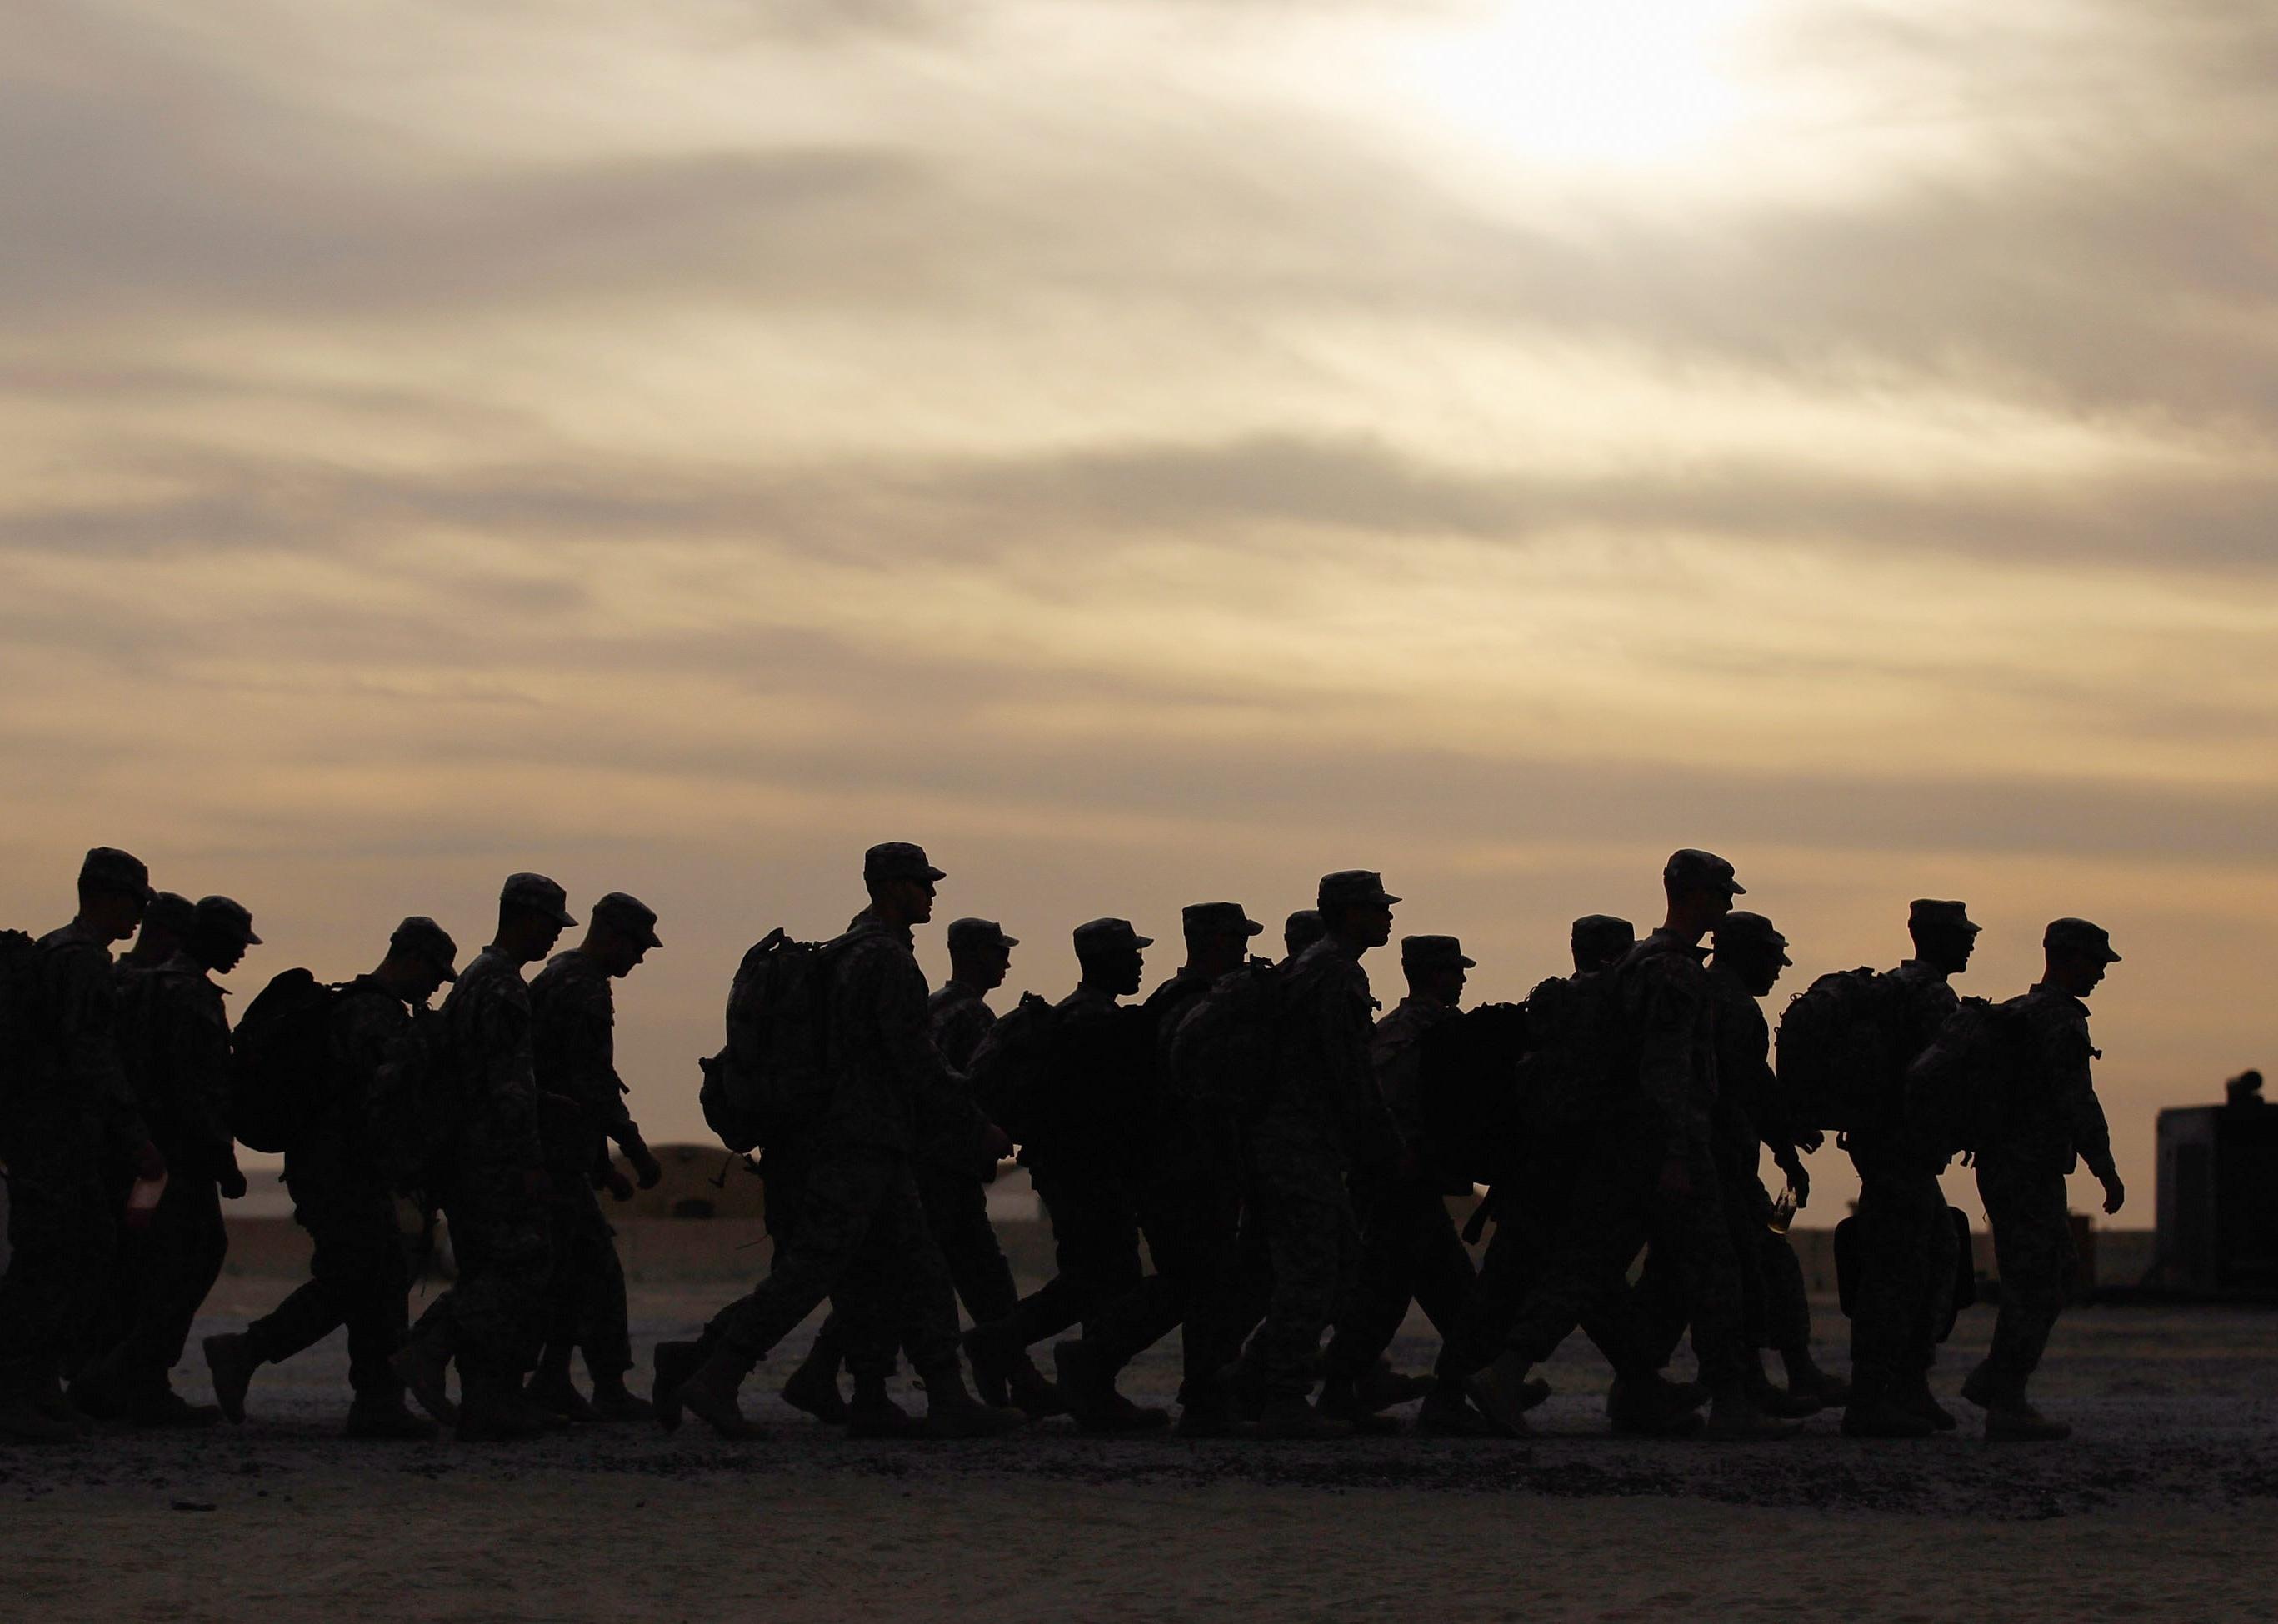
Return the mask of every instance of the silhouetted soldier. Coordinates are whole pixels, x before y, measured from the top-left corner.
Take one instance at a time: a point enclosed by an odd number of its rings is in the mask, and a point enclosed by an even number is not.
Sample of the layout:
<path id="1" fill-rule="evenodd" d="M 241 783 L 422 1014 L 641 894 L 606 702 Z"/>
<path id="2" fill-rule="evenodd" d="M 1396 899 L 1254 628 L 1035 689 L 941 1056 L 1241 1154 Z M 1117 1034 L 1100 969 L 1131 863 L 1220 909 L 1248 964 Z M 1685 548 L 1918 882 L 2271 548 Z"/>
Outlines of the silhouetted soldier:
<path id="1" fill-rule="evenodd" d="M 1762 1150 L 1769 1145 L 1793 1189 L 1803 1194 L 1809 1187 L 1793 1131 L 1785 1124 L 1770 1060 L 1771 1034 L 1759 1003 L 1791 964 L 1785 938 L 1763 915 L 1735 911 L 1713 926 L 1715 954 L 1707 974 L 1716 1026 L 1717 1095 L 1711 1118 L 1712 1138 L 1726 1221 L 1738 1268 L 1747 1388 L 1759 1407 L 1773 1414 L 1801 1416 L 1823 1408 L 1833 1383 L 1812 1359 L 1810 1313 L 1801 1268 L 1784 1233 L 1773 1230 L 1774 1203 L 1759 1174 Z M 1639 1283 L 1641 1305 L 1664 1361 L 1683 1333 L 1687 1310 L 1680 1283 L 1662 1259 L 1653 1257 Z M 1789 1372 L 1790 1390 L 1781 1393 L 1764 1376 L 1754 1349 L 1778 1349 Z M 1806 1136 L 1816 1147 L 1820 1137 L 1814 1130 Z"/>
<path id="2" fill-rule="evenodd" d="M 1843 1423 L 1846 1436 L 1915 1438 L 1957 1424 L 1929 1389 L 1927 1377 L 1954 1289 L 1958 1252 L 1946 1200 L 1938 1180 L 1949 1161 L 1944 1150 L 1905 1121 L 1902 1098 L 1893 1093 L 1872 1116 L 1846 1130 L 1842 1141 L 1858 1173 L 1857 1272 L 1851 1324 L 1853 1396 Z M 1961 1002 L 1949 980 L 1968 968 L 1980 929 L 1960 901 L 1920 899 L 1910 904 L 1908 926 L 1915 954 L 1885 977 L 1897 1076 L 1931 1046 Z"/>
<path id="3" fill-rule="evenodd" d="M 695 1349 L 670 1343 L 659 1347 L 656 1395 L 660 1421 L 671 1427 L 683 1404 L 728 1436 L 757 1436 L 737 1406 L 737 1391 L 748 1371 L 828 1295 L 847 1321 L 850 1348 L 899 1344 L 926 1386 L 928 1434 L 945 1437 L 987 1436 L 1021 1423 L 1019 1413 L 982 1406 L 967 1389 L 958 1353 L 956 1302 L 945 1264 L 928 1227 L 911 1162 L 919 1098 L 956 1086 L 930 1037 L 927 988 L 913 953 L 912 927 L 930 920 L 939 871 L 918 846 L 895 842 L 871 847 L 863 866 L 870 902 L 834 946 L 827 1022 L 833 1067 L 832 1099 L 818 1124 L 768 1148 L 763 1167 L 776 1247 L 769 1275 L 751 1293 L 716 1314 Z"/>
<path id="4" fill-rule="evenodd" d="M 596 901 L 582 943 L 554 956 L 530 984 L 536 1079 L 551 1108 L 544 1118 L 552 1174 L 550 1208 L 554 1269 L 547 1341 L 527 1390 L 532 1400 L 554 1413 L 577 1420 L 630 1421 L 651 1418 L 653 1406 L 627 1390 L 623 1377 L 632 1365 L 624 1277 L 612 1229 L 595 1198 L 597 1184 L 623 1201 L 632 1188 L 612 1162 L 608 1145 L 615 1142 L 644 1189 L 656 1185 L 662 1173 L 624 1102 L 629 1091 L 614 1068 L 614 980 L 626 977 L 659 944 L 654 910 L 626 893 L 612 892 Z M 594 1393 L 590 1406 L 573 1386 L 569 1369 L 572 1348 L 582 1350 Z"/>
<path id="5" fill-rule="evenodd" d="M 1322 1415 L 1307 1403 L 1324 1333 L 1356 1275 L 1358 1237 L 1346 1178 L 1352 1168 L 1406 1159 L 1402 1173 L 1413 1173 L 1413 1162 L 1377 1086 L 1368 1052 L 1376 1005 L 1360 957 L 1390 938 L 1394 898 L 1375 872 L 1348 869 L 1322 879 L 1318 900 L 1326 933 L 1290 966 L 1280 1022 L 1273 1086 L 1250 1139 L 1257 1203 L 1273 1276 L 1265 1319 L 1252 1338 L 1250 1356 L 1264 1387 L 1258 1435 L 1271 1438 L 1336 1437 L 1350 1434 L 1352 1422 Z"/>
<path id="6" fill-rule="evenodd" d="M 1285 963 L 1294 963 L 1308 947 L 1321 938 L 1325 930 L 1320 910 L 1315 908 L 1295 911 L 1287 917 L 1284 930 Z"/>
<path id="7" fill-rule="evenodd" d="M 2106 1118 L 2094 1088 L 2088 1008 L 2085 1002 L 2119 957 L 2103 929 L 2081 918 L 2052 922 L 2045 931 L 2044 978 L 2017 1002 L 2030 1041 L 2029 1064 L 2018 1079 L 2004 1130 L 1976 1153 L 1977 1184 L 1993 1235 L 2002 1297 L 1991 1348 L 1963 1385 L 1963 1396 L 1986 1411 L 1986 1437 L 1995 1441 L 2051 1441 L 2069 1436 L 2069 1426 L 2044 1418 L 2025 1398 L 2025 1390 L 2074 1282 L 2077 1262 L 2068 1210 L 2065 1179 L 2083 1161 L 2103 1186 L 2106 1214 L 2120 1211 L 2126 1195 L 2113 1159 Z"/>
<path id="8" fill-rule="evenodd" d="M 1471 1407 L 1450 1345 L 1456 1344 L 1474 1285 L 1474 1268 L 1446 1206 L 1447 1191 L 1427 1168 L 1380 1161 L 1355 1168 L 1349 1181 L 1363 1239 L 1357 1282 L 1326 1349 L 1321 1412 L 1366 1427 L 1375 1421 L 1365 1389 L 1403 1323 L 1411 1300 L 1420 1304 L 1442 1340 L 1442 1349 L 1418 1421 L 1420 1430 L 1451 1436 L 1494 1436 L 1502 1429 Z M 1455 936 L 1426 935 L 1403 938 L 1401 955 L 1409 994 L 1375 1024 L 1370 1048 L 1376 1081 L 1393 1120 L 1409 1146 L 1425 1144 L 1424 1061 L 1426 1033 L 1459 1016 L 1469 969 L 1475 967 Z"/>
<path id="9" fill-rule="evenodd" d="M 185 947 L 195 923 L 195 903 L 179 893 L 162 891 L 155 892 L 143 917 L 139 932 L 130 951 L 119 957 L 116 969 L 122 976 L 160 969 Z"/>
<path id="10" fill-rule="evenodd" d="M 260 1365 L 282 1362 L 346 1326 L 352 1393 L 345 1436 L 359 1439 L 419 1439 L 433 1436 L 434 1424 L 406 1409 L 403 1383 L 388 1362 L 407 1332 L 409 1273 L 394 1197 L 372 1159 L 368 1131 L 371 1099 L 381 1068 L 398 1055 L 414 1019 L 443 984 L 455 980 L 456 944 L 432 918 L 411 915 L 399 923 L 378 967 L 341 987 L 327 1014 L 325 1074 L 313 1082 L 285 1155 L 284 1179 L 294 1202 L 294 1219 L 312 1237 L 310 1278 L 246 1331 L 208 1337 L 202 1345 L 220 1409 L 233 1423 L 242 1422 L 248 1385 Z"/>
<path id="11" fill-rule="evenodd" d="M 942 1251 L 955 1291 L 977 1326 L 1001 1321 L 1012 1314 L 1020 1295 L 988 1214 L 986 1189 L 1011 1144 L 975 1105 L 963 1074 L 996 1017 L 985 1000 L 1008 975 L 1011 949 L 1020 945 L 994 921 L 960 917 L 946 929 L 952 975 L 929 1000 L 929 1020 L 935 1046 L 950 1069 L 946 1089 L 920 1096 L 913 1166 L 929 1230 Z M 845 1421 L 851 1413 L 836 1388 L 841 1360 L 855 1366 L 861 1408 L 878 1411 L 895 1361 L 893 1343 L 871 1350 L 847 1349 L 844 1317 L 835 1311 L 827 1318 L 806 1358 L 783 1387 L 785 1400 L 824 1421 Z M 1030 1417 L 1066 1413 L 1057 1393 L 1022 1349 L 1000 1363 L 974 1360 L 975 1387 L 984 1403 L 998 1408 L 1016 1403 Z"/>
<path id="12" fill-rule="evenodd" d="M 524 872 L 510 876 L 501 889 L 496 936 L 462 974 L 440 1011 L 454 1068 L 458 1121 L 448 1137 L 439 1194 L 458 1268 L 458 1282 L 433 1302 L 392 1365 L 423 1406 L 439 1421 L 455 1420 L 462 1441 L 501 1441 L 538 1435 L 551 1424 L 547 1414 L 523 1392 L 523 1378 L 536 1364 L 546 1329 L 551 1260 L 547 1207 L 550 1182 L 539 1134 L 531 1005 L 524 967 L 545 958 L 573 920 L 562 886 L 545 876 Z M 445 1388 L 445 1365 L 456 1360 L 463 1400 L 455 1414 Z"/>
<path id="13" fill-rule="evenodd" d="M 1153 1058 L 1149 1028 L 1143 1014 L 1121 1003 L 1141 985 L 1147 938 L 1121 918 L 1100 918 L 1076 927 L 1072 937 L 1081 971 L 1080 985 L 1058 1003 L 1034 1120 L 1021 1152 L 1052 1227 L 1056 1276 L 1020 1301 L 1008 1319 L 975 1329 L 967 1344 L 989 1364 L 1092 1318 L 1143 1281 L 1135 1191 L 1151 1151 Z M 1087 1430 L 1123 1431 L 1165 1424 L 1166 1413 L 1133 1405 L 1113 1390 L 1116 1352 L 1071 1340 L 1054 1348 L 1058 1388 L 1071 1412 Z"/>
<path id="14" fill-rule="evenodd" d="M 131 1305 L 131 1325 L 121 1345 L 75 1383 L 73 1395 L 96 1414 L 123 1413 L 138 1426 L 208 1426 L 219 1419 L 218 1407 L 185 1401 L 171 1387 L 170 1374 L 181 1359 L 196 1314 L 219 1274 L 228 1247 L 220 1200 L 242 1197 L 248 1185 L 236 1162 L 229 1120 L 232 1042 L 224 991 L 211 977 L 235 969 L 249 946 L 261 944 L 248 911 L 229 897 L 210 896 L 198 901 L 183 946 L 164 966 L 148 974 L 143 1057 L 137 1069 L 142 1111 L 169 1168 L 169 1181 L 146 1229 L 126 1240 L 120 1283 Z"/>
<path id="15" fill-rule="evenodd" d="M 111 945 L 134 936 L 152 893 L 145 865 L 125 851 L 99 846 L 88 853 L 78 878 L 78 910 L 72 923 L 41 938 L 19 992 L 24 1052 L 11 1060 L 7 1090 L 0 1097 L 0 1160 L 7 1163 L 11 1262 L 0 1289 L 0 1437 L 19 1443 L 66 1442 L 76 1436 L 80 1424 L 57 1379 L 66 1347 L 81 1337 L 110 1276 L 117 1237 L 116 1192 L 105 1184 L 106 1165 L 126 1165 L 141 1179 L 157 1181 L 167 1170 L 131 1093 L 115 1045 Z"/>
<path id="16" fill-rule="evenodd" d="M 1594 914 L 1576 918 L 1570 930 L 1570 952 L 1576 974 L 1593 974 L 1617 968 L 1636 945 L 1635 927 L 1629 920 L 1608 915 Z"/>

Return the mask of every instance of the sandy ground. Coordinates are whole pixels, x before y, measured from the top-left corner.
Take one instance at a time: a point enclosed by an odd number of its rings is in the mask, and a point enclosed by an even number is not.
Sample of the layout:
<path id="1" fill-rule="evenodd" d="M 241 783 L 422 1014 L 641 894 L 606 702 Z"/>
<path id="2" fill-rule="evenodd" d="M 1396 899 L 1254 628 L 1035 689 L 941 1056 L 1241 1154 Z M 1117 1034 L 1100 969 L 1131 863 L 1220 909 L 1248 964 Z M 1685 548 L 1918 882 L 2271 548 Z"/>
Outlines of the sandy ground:
<path id="1" fill-rule="evenodd" d="M 783 1406 L 773 1391 L 806 1333 L 754 1379 L 746 1406 L 775 1429 L 768 1443 L 728 1445 L 701 1429 L 600 1429 L 515 1448 L 350 1444 L 333 1436 L 346 1393 L 340 1338 L 256 1379 L 246 1427 L 168 1437 L 106 1431 L 74 1452 L 0 1452 L 0 1619 L 820 1619 L 1018 1615 L 1023 1618 L 1624 1617 L 2266 1617 L 2278 1615 L 2278 1314 L 2246 1311 L 2080 1310 L 2064 1321 L 2039 1393 L 2081 1431 L 2063 1446 L 1988 1448 L 1973 1435 L 1892 1445 L 1847 1443 L 1826 1415 L 1793 1443 L 1739 1448 L 1610 1440 L 1598 1406 L 1606 1372 L 1584 1344 L 1562 1353 L 1538 1438 L 1467 1444 L 1405 1437 L 1318 1446 L 1084 1440 L 1061 1421 L 981 1446 L 853 1444 Z M 705 1289 L 644 1290 L 634 1303 L 640 1344 L 690 1331 L 717 1295 Z M 240 1326 L 289 1283 L 227 1280 L 200 1331 Z M 1966 1315 L 1938 1382 L 1949 1394 L 1991 1328 L 1983 1308 Z M 1128 1389 L 1160 1402 L 1175 1384 L 1174 1346 L 1135 1367 Z M 1395 1354 L 1420 1369 L 1434 1344 L 1417 1319 Z M 1819 1329 L 1838 1367 L 1844 1325 L 1826 1308 Z M 207 1390 L 194 1350 L 183 1391 Z"/>

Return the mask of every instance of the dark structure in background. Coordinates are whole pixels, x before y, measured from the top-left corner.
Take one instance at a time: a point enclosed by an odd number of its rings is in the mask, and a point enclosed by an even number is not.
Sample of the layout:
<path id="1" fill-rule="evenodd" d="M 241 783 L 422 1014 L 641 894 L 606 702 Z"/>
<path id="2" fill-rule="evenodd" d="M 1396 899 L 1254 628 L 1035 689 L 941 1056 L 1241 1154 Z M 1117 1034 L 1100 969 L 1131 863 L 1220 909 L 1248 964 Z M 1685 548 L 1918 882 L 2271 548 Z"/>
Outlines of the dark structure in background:
<path id="1" fill-rule="evenodd" d="M 2172 1291 L 2278 1298 L 2278 1109 L 2262 1098 L 2262 1075 L 2251 1070 L 2229 1082 L 2224 1105 L 2166 1109 L 2158 1116 L 2157 1261 L 2149 1283 Z"/>

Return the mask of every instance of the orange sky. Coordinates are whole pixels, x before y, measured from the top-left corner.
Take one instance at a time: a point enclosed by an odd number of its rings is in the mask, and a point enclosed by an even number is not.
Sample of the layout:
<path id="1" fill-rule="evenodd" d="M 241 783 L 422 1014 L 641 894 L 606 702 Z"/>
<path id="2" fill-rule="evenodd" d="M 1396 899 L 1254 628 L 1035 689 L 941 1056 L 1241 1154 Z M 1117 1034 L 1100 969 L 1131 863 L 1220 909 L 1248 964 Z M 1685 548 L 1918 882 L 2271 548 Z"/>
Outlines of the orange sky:
<path id="1" fill-rule="evenodd" d="M 1961 895 L 1989 927 L 1968 991 L 2022 990 L 2048 916 L 2096 916 L 2128 957 L 2094 1003 L 2131 1214 L 2150 1222 L 2152 1115 L 2272 1056 L 2264 993 L 2278 822 L 2278 596 L 2273 591 L 2278 23 L 2228 4 L 1550 4 L 831 0 L 525 6 L 34 4 L 0 68 L 0 737 L 11 793 L 0 842 L 0 918 L 45 929 L 65 915 L 77 852 L 96 839 L 136 848 L 169 888 L 238 894 L 271 941 L 234 979 L 363 969 L 399 914 L 432 911 L 475 948 L 506 870 L 550 870 L 584 903 L 621 887 L 658 907 L 668 946 L 620 992 L 623 1069 L 654 1136 L 697 1137 L 694 1085 L 737 952 L 773 923 L 826 934 L 857 907 L 862 846 L 916 838 L 950 870 L 943 912 L 997 915 L 1024 939 L 1013 985 L 1065 991 L 1072 923 L 1120 913 L 1171 944 L 1181 902 L 1232 896 L 1278 921 L 1328 868 L 1376 866 L 1407 899 L 1400 928 L 1462 933 L 1494 998 L 1556 969 L 1574 913 L 1647 914 L 1670 847 L 1724 851 L 1812 972 L 1900 956 L 1907 898 Z"/>

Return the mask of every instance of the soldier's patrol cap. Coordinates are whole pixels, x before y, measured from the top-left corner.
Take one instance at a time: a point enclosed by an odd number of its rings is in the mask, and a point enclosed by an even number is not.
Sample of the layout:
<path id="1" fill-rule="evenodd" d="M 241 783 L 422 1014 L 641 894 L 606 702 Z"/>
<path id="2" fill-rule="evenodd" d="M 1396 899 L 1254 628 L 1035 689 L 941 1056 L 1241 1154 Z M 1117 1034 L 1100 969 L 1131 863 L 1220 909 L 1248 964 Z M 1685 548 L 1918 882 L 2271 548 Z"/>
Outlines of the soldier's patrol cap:
<path id="1" fill-rule="evenodd" d="M 154 892 L 145 913 L 144 925 L 179 938 L 187 937 L 195 925 L 195 904 L 188 898 L 172 892 L 158 891 Z"/>
<path id="2" fill-rule="evenodd" d="M 1632 922 L 1620 917 L 1601 914 L 1592 914 L 1577 918 L 1572 923 L 1570 940 L 1573 946 L 1592 946 L 1618 943 L 1624 948 L 1634 946 L 1636 939 L 1635 928 Z"/>
<path id="3" fill-rule="evenodd" d="M 1459 938 L 1445 935 L 1413 935 L 1402 938 L 1401 956 L 1403 967 L 1422 969 L 1459 968 L 1466 969 L 1476 967 L 1476 961 L 1464 954 Z"/>
<path id="4" fill-rule="evenodd" d="M 1934 929 L 1959 929 L 1975 935 L 1983 928 L 1968 917 L 1966 905 L 1960 901 L 1918 899 L 1910 903 L 1908 924 L 1910 930 Z"/>
<path id="5" fill-rule="evenodd" d="M 2106 962 L 2121 962 L 2121 955 L 2112 950 L 2108 931 L 2089 921 L 2075 917 L 2065 917 L 2051 922 L 2045 933 L 2044 945 L 2045 951 L 2100 957 Z"/>
<path id="6" fill-rule="evenodd" d="M 1181 912 L 1182 932 L 1189 938 L 1236 931 L 1246 938 L 1259 935 L 1265 927 L 1250 918 L 1242 905 L 1233 902 L 1207 902 L 1187 905 Z"/>
<path id="7" fill-rule="evenodd" d="M 77 884 L 84 889 L 136 897 L 147 903 L 155 894 L 149 882 L 148 868 L 141 861 L 122 849 L 97 846 L 86 853 Z"/>
<path id="8" fill-rule="evenodd" d="M 657 915 L 654 910 L 627 892 L 613 892 L 606 894 L 594 903 L 592 910 L 593 918 L 647 947 L 654 948 L 662 946 L 655 930 Z"/>
<path id="9" fill-rule="evenodd" d="M 441 975 L 445 982 L 455 982 L 458 977 L 455 966 L 457 948 L 452 937 L 432 917 L 414 915 L 404 918 L 391 935 L 390 947 L 409 952 L 427 960 Z"/>
<path id="10" fill-rule="evenodd" d="M 1355 869 L 1333 872 L 1320 879 L 1318 895 L 1319 908 L 1325 913 L 1336 909 L 1374 905 L 1391 906 L 1402 900 L 1387 892 L 1378 871 Z"/>
<path id="11" fill-rule="evenodd" d="M 945 877 L 944 873 L 931 864 L 923 847 L 909 842 L 886 842 L 871 846 L 865 854 L 864 874 L 867 880 L 921 880 L 936 882 Z"/>
<path id="12" fill-rule="evenodd" d="M 976 917 L 965 917 L 951 922 L 946 931 L 947 945 L 952 952 L 992 948 L 1010 949 L 1019 945 L 1018 939 L 1010 937 L 998 922 Z"/>
<path id="13" fill-rule="evenodd" d="M 198 931 L 225 938 L 248 946 L 261 945 L 263 939 L 255 932 L 252 915 L 243 905 L 226 896 L 210 895 L 198 900 L 195 908 L 195 927 Z"/>
<path id="14" fill-rule="evenodd" d="M 565 928 L 577 923 L 566 908 L 566 893 L 559 884 L 542 874 L 521 872 L 509 876 L 501 890 L 501 903 L 525 908 L 547 915 Z"/>
<path id="15" fill-rule="evenodd" d="M 1073 933 L 1074 946 L 1080 959 L 1112 952 L 1140 950 L 1152 945 L 1153 938 L 1140 936 L 1128 920 L 1109 917 L 1092 920 L 1076 927 Z"/>
<path id="16" fill-rule="evenodd" d="M 1673 853 L 1663 868 L 1664 888 L 1678 892 L 1698 891 L 1720 890 L 1730 895 L 1746 894 L 1746 888 L 1738 883 L 1732 864 L 1712 853 L 1687 847 Z"/>
<path id="17" fill-rule="evenodd" d="M 1717 952 L 1739 951 L 1754 948 L 1777 952 L 1783 966 L 1793 963 L 1787 954 L 1787 939 L 1767 916 L 1754 912 L 1735 911 L 1716 923 L 1712 934 Z"/>
<path id="18" fill-rule="evenodd" d="M 1287 918 L 1284 929 L 1285 937 L 1309 940 L 1317 938 L 1325 933 L 1324 923 L 1318 908 L 1294 911 Z"/>

